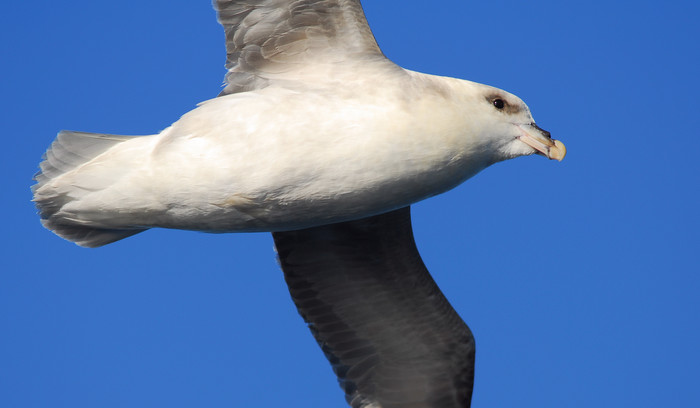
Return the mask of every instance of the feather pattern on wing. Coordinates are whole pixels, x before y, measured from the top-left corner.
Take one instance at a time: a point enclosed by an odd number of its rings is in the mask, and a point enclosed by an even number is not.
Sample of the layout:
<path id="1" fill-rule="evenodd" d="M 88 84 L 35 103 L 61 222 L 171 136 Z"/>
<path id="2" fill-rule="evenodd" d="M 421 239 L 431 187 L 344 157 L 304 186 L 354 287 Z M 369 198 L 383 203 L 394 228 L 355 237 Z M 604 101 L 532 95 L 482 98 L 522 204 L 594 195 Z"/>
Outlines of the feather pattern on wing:
<path id="1" fill-rule="evenodd" d="M 294 71 L 308 68 L 309 64 L 325 64 L 343 61 L 384 58 L 373 36 L 366 20 L 359 0 L 252 0 L 248 1 L 215 0 L 214 5 L 225 32 L 227 56 L 225 86 L 221 94 L 228 94 L 266 87 L 272 81 L 288 76 Z"/>
<path id="2" fill-rule="evenodd" d="M 448 302 L 426 269 L 415 246 L 411 227 L 409 206 L 385 214 L 353 221 L 294 231 L 272 233 L 293 301 L 332 365 L 350 405 L 354 408 L 464 408 L 470 405 L 474 371 L 474 340 L 470 330 Z"/>

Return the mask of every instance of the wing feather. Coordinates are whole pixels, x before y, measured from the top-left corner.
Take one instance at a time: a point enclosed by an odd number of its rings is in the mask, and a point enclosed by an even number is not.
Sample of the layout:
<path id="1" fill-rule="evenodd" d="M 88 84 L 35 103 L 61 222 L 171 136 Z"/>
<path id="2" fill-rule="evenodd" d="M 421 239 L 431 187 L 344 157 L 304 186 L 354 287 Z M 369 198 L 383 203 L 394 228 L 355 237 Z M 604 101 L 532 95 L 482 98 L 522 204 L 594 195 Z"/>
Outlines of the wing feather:
<path id="1" fill-rule="evenodd" d="M 411 229 L 409 207 L 388 213 L 355 221 L 317 227 L 303 230 L 272 233 L 292 298 L 332 366 L 346 395 L 347 402 L 354 408 L 371 407 L 394 408 L 468 408 L 471 399 L 474 370 L 474 339 L 468 327 L 450 305 L 426 269 L 416 248 Z"/>
<path id="2" fill-rule="evenodd" d="M 370 30 L 359 0 L 214 0 L 219 22 L 224 26 L 227 54 L 225 87 L 221 94 L 227 94 L 263 88 L 276 79 L 283 79 L 295 71 L 301 70 L 311 64 L 333 63 L 351 59 L 384 58 Z"/>

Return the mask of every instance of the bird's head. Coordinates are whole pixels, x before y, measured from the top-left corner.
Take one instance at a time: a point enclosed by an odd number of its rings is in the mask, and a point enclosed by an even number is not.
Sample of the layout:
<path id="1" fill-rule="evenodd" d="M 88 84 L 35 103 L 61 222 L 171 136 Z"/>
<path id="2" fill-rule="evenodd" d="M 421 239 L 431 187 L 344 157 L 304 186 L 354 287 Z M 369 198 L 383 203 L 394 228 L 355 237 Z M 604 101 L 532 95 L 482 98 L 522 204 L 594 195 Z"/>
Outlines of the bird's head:
<path id="1" fill-rule="evenodd" d="M 562 142 L 552 139 L 551 134 L 537 126 L 526 104 L 518 97 L 502 90 L 481 84 L 471 83 L 474 88 L 472 92 L 472 106 L 477 105 L 476 114 L 470 118 L 477 126 L 479 139 L 490 151 L 495 153 L 494 162 L 510 159 L 519 156 L 537 154 L 561 161 L 566 154 L 566 148 Z"/>

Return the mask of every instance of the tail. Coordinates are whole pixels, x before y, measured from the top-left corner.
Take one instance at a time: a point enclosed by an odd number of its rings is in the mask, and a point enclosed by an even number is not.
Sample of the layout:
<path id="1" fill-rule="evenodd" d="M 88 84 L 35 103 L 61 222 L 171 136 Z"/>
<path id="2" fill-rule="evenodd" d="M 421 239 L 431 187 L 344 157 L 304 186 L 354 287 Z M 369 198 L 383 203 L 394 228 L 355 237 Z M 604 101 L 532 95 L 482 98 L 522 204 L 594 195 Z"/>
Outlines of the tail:
<path id="1" fill-rule="evenodd" d="M 33 198 L 40 215 L 43 226 L 65 239 L 85 247 L 99 247 L 144 231 L 146 229 L 108 229 L 91 226 L 88 222 L 60 213 L 65 205 L 78 199 L 91 192 L 89 188 L 75 185 L 69 181 L 61 183 L 59 179 L 63 176 L 83 166 L 115 146 L 138 136 L 123 136 L 67 131 L 61 131 L 43 157 L 44 160 L 40 163 L 40 170 L 34 177 L 36 184 L 32 186 Z M 105 184 L 110 182 L 104 179 Z"/>

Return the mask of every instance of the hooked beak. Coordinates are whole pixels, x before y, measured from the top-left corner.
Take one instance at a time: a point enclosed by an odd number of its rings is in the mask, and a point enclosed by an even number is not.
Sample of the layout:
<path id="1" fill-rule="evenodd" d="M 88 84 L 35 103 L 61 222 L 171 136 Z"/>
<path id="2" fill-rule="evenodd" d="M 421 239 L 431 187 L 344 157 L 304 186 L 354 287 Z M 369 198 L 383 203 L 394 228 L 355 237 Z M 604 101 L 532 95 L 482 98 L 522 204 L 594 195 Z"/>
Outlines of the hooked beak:
<path id="1" fill-rule="evenodd" d="M 537 151 L 537 153 L 545 156 L 550 159 L 555 159 L 559 161 L 563 160 L 566 154 L 566 149 L 563 143 L 557 140 L 552 139 L 550 133 L 540 128 L 534 123 L 526 125 L 517 125 L 521 131 L 521 135 L 517 138 Z"/>

